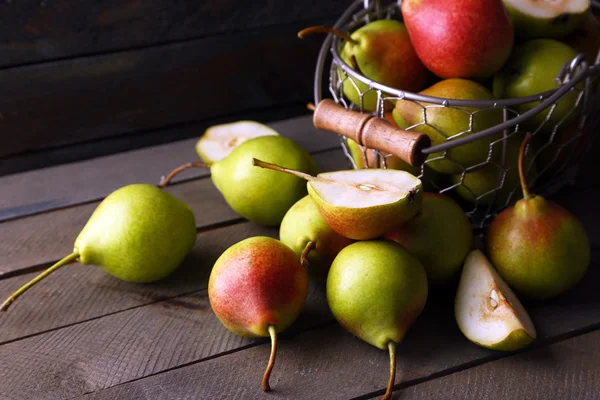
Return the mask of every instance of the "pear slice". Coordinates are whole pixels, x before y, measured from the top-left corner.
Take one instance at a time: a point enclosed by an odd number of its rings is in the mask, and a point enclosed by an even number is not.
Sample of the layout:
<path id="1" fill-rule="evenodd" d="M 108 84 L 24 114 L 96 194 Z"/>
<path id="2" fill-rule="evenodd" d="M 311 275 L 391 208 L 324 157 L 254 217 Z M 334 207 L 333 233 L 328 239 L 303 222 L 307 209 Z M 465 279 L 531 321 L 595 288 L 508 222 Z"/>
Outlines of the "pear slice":
<path id="1" fill-rule="evenodd" d="M 527 312 L 511 289 L 498 273 L 480 250 L 472 250 L 467 257 L 464 265 L 455 300 L 455 318 L 462 333 L 470 340 L 476 344 L 494 350 L 513 351 L 524 347 L 533 341 L 536 337 L 536 330 Z"/>
<path id="2" fill-rule="evenodd" d="M 254 159 L 253 164 L 257 166 L 291 174 L 307 180 L 308 192 L 325 222 L 335 231 L 341 235 L 351 239 L 364 240 L 378 238 L 414 216 L 420 210 L 422 202 L 422 185 L 420 180 L 413 175 L 405 171 L 382 169 L 347 170 L 322 173 L 315 177 L 311 175 L 292 170 Z"/>
<path id="3" fill-rule="evenodd" d="M 224 158 L 242 143 L 250 139 L 261 136 L 279 136 L 278 132 L 263 124 L 255 121 L 244 120 L 240 121 L 216 125 L 209 127 L 201 137 L 196 144 L 196 151 L 202 160 L 209 165 Z"/>
<path id="4" fill-rule="evenodd" d="M 503 0 L 504 3 L 511 16 L 515 29 L 516 34 L 521 37 L 526 39 L 541 38 L 560 38 L 564 37 L 573 31 L 581 21 L 592 4 L 590 0 L 555 0 L 551 1 L 527 0 Z"/>

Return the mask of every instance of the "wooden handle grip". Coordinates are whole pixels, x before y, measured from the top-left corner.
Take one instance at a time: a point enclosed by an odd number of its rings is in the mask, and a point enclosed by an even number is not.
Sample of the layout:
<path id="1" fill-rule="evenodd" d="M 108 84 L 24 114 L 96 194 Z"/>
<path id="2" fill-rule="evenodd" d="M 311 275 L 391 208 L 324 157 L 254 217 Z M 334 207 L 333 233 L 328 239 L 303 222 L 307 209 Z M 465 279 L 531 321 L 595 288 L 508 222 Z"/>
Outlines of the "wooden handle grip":
<path id="1" fill-rule="evenodd" d="M 378 150 L 383 153 L 389 153 L 399 158 L 413 166 L 420 166 L 428 156 L 421 152 L 425 148 L 430 146 L 431 142 L 429 137 L 423 134 L 404 130 L 394 126 L 386 120 L 372 115 L 349 110 L 329 99 L 323 99 L 314 110 L 313 121 L 316 128 L 333 132 L 350 138 L 365 147 Z"/>

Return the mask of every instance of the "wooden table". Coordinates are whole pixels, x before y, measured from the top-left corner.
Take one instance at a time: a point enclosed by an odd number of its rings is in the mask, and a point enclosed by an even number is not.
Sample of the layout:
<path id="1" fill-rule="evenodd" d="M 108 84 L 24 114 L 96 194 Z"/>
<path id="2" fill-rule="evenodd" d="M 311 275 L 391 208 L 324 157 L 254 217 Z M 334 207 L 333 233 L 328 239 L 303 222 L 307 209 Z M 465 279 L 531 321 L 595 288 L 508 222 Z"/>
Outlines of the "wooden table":
<path id="1" fill-rule="evenodd" d="M 59 399 L 69 398 L 122 399 L 375 399 L 383 393 L 388 373 L 388 354 L 356 339 L 337 324 L 328 310 L 323 288 L 312 286 L 303 315 L 281 338 L 277 362 L 271 380 L 273 392 L 265 395 L 259 388 L 270 347 L 268 340 L 240 338 L 227 331 L 213 315 L 207 297 L 207 280 L 214 261 L 229 246 L 252 235 L 278 236 L 278 230 L 247 222 L 230 210 L 210 180 L 208 171 L 193 170 L 179 177 L 168 190 L 191 205 L 197 218 L 198 239 L 192 253 L 172 277 L 154 284 L 133 284 L 120 281 L 97 268 L 75 264 L 63 268 L 20 298 L 6 314 L 0 315 L 0 399 Z M 600 228 L 597 217 L 600 200 L 600 184 L 591 159 L 575 186 L 564 190 L 555 199 L 582 219 L 593 246 L 591 267 L 581 284 L 553 301 L 526 304 L 540 336 L 528 349 L 515 353 L 492 352 L 475 346 L 460 334 L 453 317 L 453 290 L 431 292 L 426 308 L 399 347 L 395 399 L 600 399 L 600 289 Z M 193 139 L 1 177 L 0 180 L 0 296 L 6 296 L 43 269 L 71 251 L 74 239 L 100 200 L 116 188 L 134 182 L 154 183 L 174 166 L 196 158 Z M 284 135 L 292 137 L 313 154 L 322 171 L 348 167 L 334 134 L 314 131 L 308 116 L 271 124 Z"/>

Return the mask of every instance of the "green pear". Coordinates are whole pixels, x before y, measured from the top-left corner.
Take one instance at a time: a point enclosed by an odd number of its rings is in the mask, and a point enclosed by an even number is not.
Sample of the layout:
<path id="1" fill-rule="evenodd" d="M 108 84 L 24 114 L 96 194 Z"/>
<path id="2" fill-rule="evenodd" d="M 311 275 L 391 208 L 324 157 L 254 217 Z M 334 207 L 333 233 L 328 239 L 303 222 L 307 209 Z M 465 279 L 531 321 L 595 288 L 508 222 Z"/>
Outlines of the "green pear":
<path id="1" fill-rule="evenodd" d="M 388 349 L 390 356 L 390 376 L 385 398 L 390 398 L 395 378 L 395 359 L 396 345 L 402 341 L 407 331 L 424 308 L 428 293 L 427 276 L 423 267 L 415 256 L 402 246 L 396 243 L 387 241 L 364 241 L 354 243 L 344 248 L 335 259 L 327 276 L 326 293 L 329 306 L 335 318 L 346 330 L 368 343 L 380 349 Z"/>
<path id="2" fill-rule="evenodd" d="M 532 134 L 528 134 L 522 144 L 519 162 L 519 170 L 524 198 L 495 217 L 488 230 L 485 239 L 488 257 L 499 273 L 519 296 L 534 299 L 546 299 L 554 297 L 575 285 L 584 276 L 590 261 L 590 245 L 588 237 L 581 223 L 568 211 L 556 204 L 530 192 L 524 174 L 524 151 Z"/>
<path id="3" fill-rule="evenodd" d="M 182 201 L 171 194 L 152 185 L 134 184 L 115 190 L 100 203 L 76 239 L 73 252 L 49 268 L 17 291 L 3 303 L 0 309 L 4 312 L 14 300 L 36 283 L 63 266 L 76 261 L 85 264 L 97 265 L 109 274 L 125 281 L 138 282 L 151 282 L 165 278 L 175 270 L 192 248 L 196 239 L 195 217 L 191 209 Z"/>
<path id="4" fill-rule="evenodd" d="M 227 156 L 237 147 L 242 143 L 250 139 L 261 136 L 275 136 L 280 135 L 275 130 L 259 122 L 242 120 L 230 123 L 215 125 L 208 128 L 197 142 L 195 147 L 197 153 L 202 160 L 209 165 L 221 160 Z"/>
<path id="5" fill-rule="evenodd" d="M 573 31 L 581 21 L 589 9 L 591 4 L 589 0 L 548 1 L 528 0 L 502 0 L 510 14 L 514 27 L 516 35 L 522 38 L 528 39 L 541 38 L 560 38 L 564 37 Z"/>
<path id="6" fill-rule="evenodd" d="M 519 185 L 518 160 L 522 136 L 514 134 L 506 139 L 506 160 L 502 164 L 502 153 L 503 141 L 494 143 L 492 161 L 486 164 L 470 168 L 463 173 L 450 176 L 451 185 L 458 185 L 452 191 L 471 204 L 486 206 L 492 205 L 499 207 L 505 206 L 521 197 L 521 193 L 518 189 Z M 537 171 L 532 156 L 534 152 L 532 148 L 526 155 L 526 163 L 529 177 L 536 177 Z"/>
<path id="7" fill-rule="evenodd" d="M 337 233 L 324 221 L 310 196 L 305 196 L 290 208 L 282 220 L 280 228 L 280 240 L 295 251 L 300 258 L 301 263 L 308 268 L 309 277 L 318 282 L 324 282 L 332 262 L 341 249 L 354 242 L 353 241 Z"/>
<path id="8" fill-rule="evenodd" d="M 312 27 L 300 32 L 299 36 L 318 31 L 332 33 L 345 40 L 340 52 L 341 57 L 347 65 L 368 78 L 389 87 L 414 92 L 418 91 L 424 88 L 429 77 L 429 73 L 417 55 L 414 49 L 405 26 L 399 21 L 386 19 L 371 22 L 353 32 L 350 36 L 337 30 L 323 27 Z M 358 106 L 362 106 L 363 111 L 374 112 L 377 108 L 377 92 L 369 89 L 367 85 L 349 76 L 340 68 L 339 73 L 343 81 L 342 86 L 344 95 L 353 103 Z M 389 109 L 393 108 L 393 101 L 385 101 L 384 108 Z"/>
<path id="9" fill-rule="evenodd" d="M 455 318 L 462 333 L 470 340 L 476 344 L 493 350 L 512 351 L 520 349 L 526 346 L 536 338 L 536 330 L 527 312 L 509 286 L 496 271 L 480 250 L 473 250 L 467 257 L 460 280 L 455 301 Z"/>
<path id="10" fill-rule="evenodd" d="M 360 240 L 366 240 L 379 237 L 386 233 L 396 226 L 412 218 L 420 209 L 422 201 L 422 188 L 420 180 L 408 172 L 388 169 L 372 169 L 337 171 L 325 173 L 314 176 L 296 171 L 255 159 L 254 165 L 297 176 L 307 180 L 308 192 L 320 214 L 329 226 L 339 234 L 351 239 Z"/>
<path id="11" fill-rule="evenodd" d="M 270 359 L 262 381 L 263 391 L 270 391 L 269 378 L 274 365 L 277 347 L 277 333 L 285 330 L 296 320 L 302 309 L 308 293 L 308 277 L 306 269 L 301 265 L 295 252 L 279 241 L 269 237 L 258 236 L 246 239 L 231 246 L 218 259 L 212 269 L 208 285 L 208 295 L 211 306 L 216 316 L 226 328 L 237 335 L 249 337 L 270 337 L 272 343 Z"/>
<path id="12" fill-rule="evenodd" d="M 399 127 L 408 129 L 428 135 L 433 145 L 437 145 L 445 142 L 452 138 L 465 137 L 477 132 L 491 127 L 502 122 L 502 110 L 498 108 L 479 109 L 470 107 L 443 107 L 424 102 L 416 102 L 408 100 L 398 100 L 393 111 L 394 118 Z M 459 174 L 466 168 L 483 162 L 487 159 L 490 142 L 498 137 L 492 137 L 479 140 L 450 149 L 445 153 L 433 153 L 428 158 L 427 165 L 436 171 L 447 174 Z M 424 90 L 419 94 L 443 98 L 466 100 L 490 100 L 494 97 L 485 87 L 475 82 L 464 79 L 448 79 L 439 82 Z M 424 125 L 424 115 L 427 123 Z"/>
<path id="13" fill-rule="evenodd" d="M 417 257 L 425 269 L 429 283 L 433 286 L 443 286 L 456 282 L 466 256 L 473 246 L 473 235 L 470 222 L 461 208 L 455 201 L 445 195 L 429 193 L 424 193 L 422 208 L 416 216 L 385 235 L 385 238 L 401 244 Z"/>
<path id="14" fill-rule="evenodd" d="M 493 93 L 498 98 L 516 98 L 539 94 L 543 92 L 558 88 L 560 85 L 556 80 L 564 64 L 574 59 L 578 54 L 576 50 L 561 42 L 551 39 L 539 39 L 529 41 L 515 48 L 509 59 L 502 69 L 495 76 L 493 82 Z M 575 90 L 562 97 L 550 116 L 551 106 L 524 122 L 521 127 L 525 131 L 535 131 L 540 128 L 545 132 L 551 132 L 556 124 L 562 123 L 566 125 L 577 116 L 579 110 L 573 110 L 579 96 L 579 91 Z M 539 104 L 539 101 L 514 106 L 514 109 L 520 113 L 526 112 Z"/>

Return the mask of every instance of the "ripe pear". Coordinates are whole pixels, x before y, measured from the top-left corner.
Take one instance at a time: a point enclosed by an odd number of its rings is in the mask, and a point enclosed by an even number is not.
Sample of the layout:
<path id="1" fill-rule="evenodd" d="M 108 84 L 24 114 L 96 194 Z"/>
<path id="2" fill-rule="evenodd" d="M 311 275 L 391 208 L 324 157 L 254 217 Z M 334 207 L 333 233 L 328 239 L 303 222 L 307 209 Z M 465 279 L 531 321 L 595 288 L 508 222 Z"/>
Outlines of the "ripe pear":
<path id="1" fill-rule="evenodd" d="M 318 31 L 326 31 L 345 39 L 340 55 L 344 62 L 358 72 L 370 79 L 393 88 L 414 92 L 423 89 L 427 83 L 428 77 L 428 71 L 418 57 L 411 42 L 404 24 L 395 20 L 378 20 L 369 23 L 353 32 L 350 36 L 337 30 L 321 27 L 308 28 L 298 34 L 302 37 L 308 33 Z M 339 72 L 343 80 L 343 93 L 351 102 L 358 106 L 362 106 L 362 110 L 371 112 L 377 110 L 377 92 L 369 89 L 367 85 L 352 78 L 340 68 Z M 392 109 L 393 103 L 389 101 L 385 101 L 385 109 Z"/>
<path id="2" fill-rule="evenodd" d="M 536 330 L 527 312 L 509 286 L 496 271 L 480 250 L 472 250 L 467 257 L 459 284 L 455 301 L 455 318 L 462 333 L 470 340 L 476 344 L 493 350 L 512 351 L 520 349 L 526 346 L 536 338 Z"/>
<path id="3" fill-rule="evenodd" d="M 416 216 L 385 235 L 385 238 L 401 244 L 417 257 L 427 273 L 428 281 L 432 286 L 443 286 L 456 282 L 465 258 L 473 246 L 473 235 L 471 225 L 465 214 L 458 204 L 448 196 L 424 192 L 422 208 Z"/>
<path id="4" fill-rule="evenodd" d="M 528 39 L 539 38 L 563 38 L 574 30 L 584 17 L 586 13 L 590 8 L 590 0 L 545 1 L 529 0 L 502 0 L 510 14 L 515 30 L 516 35 L 522 38 Z"/>
<path id="5" fill-rule="evenodd" d="M 506 160 L 502 164 L 502 140 L 493 145 L 493 154 L 491 162 L 483 165 L 474 167 L 460 174 L 450 176 L 451 185 L 458 185 L 452 191 L 471 204 L 486 206 L 492 205 L 501 207 L 521 197 L 521 191 L 517 189 L 519 185 L 518 160 L 520 147 L 522 139 L 520 135 L 514 134 L 506 139 Z M 537 176 L 537 170 L 532 157 L 534 151 L 529 151 L 525 157 L 528 177 L 533 178 Z"/>
<path id="6" fill-rule="evenodd" d="M 324 282 L 332 262 L 341 249 L 354 242 L 336 232 L 324 221 L 312 199 L 307 195 L 292 206 L 282 220 L 280 228 L 280 241 L 290 247 L 300 258 L 301 263 L 308 269 L 309 277 L 318 282 Z"/>
<path id="7" fill-rule="evenodd" d="M 380 237 L 394 227 L 412 218 L 420 209 L 422 201 L 422 188 L 420 180 L 408 172 L 388 169 L 371 169 L 338 171 L 322 173 L 317 176 L 313 176 L 255 159 L 254 165 L 297 176 L 307 180 L 308 193 L 325 221 L 334 231 L 348 238 L 358 240 L 366 240 Z"/>
<path id="8" fill-rule="evenodd" d="M 301 265 L 295 252 L 279 241 L 272 238 L 259 236 L 246 239 L 231 246 L 217 260 L 211 272 L 208 287 L 208 295 L 211 306 L 216 316 L 226 328 L 237 335 L 249 337 L 270 337 L 272 345 L 270 359 L 261 384 L 264 391 L 270 391 L 269 378 L 275 361 L 277 346 L 277 333 L 286 329 L 296 320 L 305 302 L 308 291 L 308 277 L 306 269 Z"/>
<path id="9" fill-rule="evenodd" d="M 490 226 L 486 235 L 486 250 L 489 258 L 499 273 L 519 296 L 535 299 L 547 299 L 555 296 L 574 286 L 584 275 L 590 261 L 590 245 L 588 237 L 581 223 L 565 209 L 556 204 L 530 192 L 524 175 L 523 154 L 531 136 L 529 133 L 522 144 L 519 162 L 519 170 L 524 198 L 495 217 Z"/>
<path id="10" fill-rule="evenodd" d="M 574 59 L 578 54 L 576 50 L 564 43 L 551 39 L 536 39 L 524 43 L 516 47 L 504 67 L 494 76 L 493 85 L 493 94 L 498 98 L 513 98 L 534 95 L 557 88 L 561 85 L 556 80 L 564 64 Z M 528 131 L 536 131 L 543 124 L 542 131 L 551 132 L 556 124 L 560 123 L 567 124 L 577 116 L 577 110 L 573 110 L 579 96 L 579 91 L 575 90 L 563 96 L 550 116 L 551 106 L 522 123 L 522 128 Z M 526 112 L 540 103 L 536 101 L 514 106 L 514 109 L 520 113 Z"/>
<path id="11" fill-rule="evenodd" d="M 73 252 L 49 268 L 17 291 L 0 306 L 1 311 L 5 311 L 14 300 L 36 283 L 63 266 L 78 261 L 82 264 L 98 266 L 111 275 L 123 280 L 133 282 L 152 282 L 165 278 L 175 270 L 192 248 L 196 239 L 195 217 L 191 209 L 181 200 L 169 193 L 152 185 L 142 184 L 133 184 L 118 189 L 105 198 L 98 206 L 76 239 Z"/>
<path id="12" fill-rule="evenodd" d="M 297 201 L 306 195 L 306 187 L 303 181 L 293 176 L 282 176 L 272 171 L 252 168 L 253 158 L 258 157 L 307 173 L 316 173 L 317 168 L 312 156 L 290 138 L 270 135 L 257 137 L 243 142 L 226 157 L 210 166 L 198 162 L 185 164 L 175 169 L 165 178 L 161 180 L 161 186 L 166 186 L 176 174 L 187 168 L 193 167 L 210 168 L 212 181 L 223 196 L 228 205 L 237 213 L 248 220 L 269 226 L 279 225 L 288 209 Z"/>
<path id="13" fill-rule="evenodd" d="M 450 138 L 465 137 L 471 134 L 491 127 L 502 122 L 502 110 L 498 108 L 490 109 L 480 109 L 469 107 L 462 107 L 458 108 L 444 107 L 425 102 L 415 102 L 408 100 L 398 100 L 393 111 L 394 118 L 399 127 L 406 129 L 413 127 L 411 130 L 423 133 L 429 136 L 433 145 L 444 143 Z M 433 153 L 428 158 L 427 165 L 437 172 L 448 174 L 459 174 L 466 168 L 483 162 L 488 158 L 489 145 L 496 136 L 479 140 L 450 149 L 442 159 L 435 159 L 442 157 L 445 153 Z M 430 96 L 453 99 L 468 100 L 490 100 L 494 97 L 485 87 L 475 82 L 464 79 L 448 79 L 439 82 L 424 90 L 419 94 Z M 423 124 L 425 115 L 427 124 Z"/>
<path id="14" fill-rule="evenodd" d="M 210 165 L 223 159 L 242 143 L 250 139 L 261 136 L 279 136 L 278 132 L 271 128 L 259 122 L 242 120 L 230 123 L 215 125 L 208 128 L 197 142 L 195 148 L 199 156 L 206 164 Z"/>
<path id="15" fill-rule="evenodd" d="M 402 341 L 407 331 L 424 308 L 428 293 L 427 277 L 424 269 L 416 257 L 400 244 L 387 241 L 363 241 L 354 243 L 344 248 L 335 259 L 328 274 L 326 289 L 328 304 L 336 320 L 351 333 L 368 343 L 383 350 L 388 349 L 390 356 L 390 374 L 385 399 L 390 399 L 395 379 L 395 363 L 396 345 Z"/>

